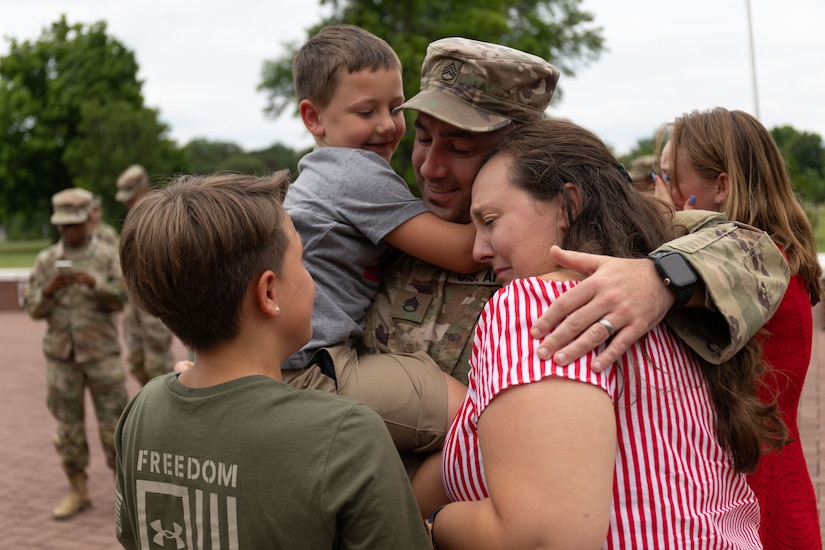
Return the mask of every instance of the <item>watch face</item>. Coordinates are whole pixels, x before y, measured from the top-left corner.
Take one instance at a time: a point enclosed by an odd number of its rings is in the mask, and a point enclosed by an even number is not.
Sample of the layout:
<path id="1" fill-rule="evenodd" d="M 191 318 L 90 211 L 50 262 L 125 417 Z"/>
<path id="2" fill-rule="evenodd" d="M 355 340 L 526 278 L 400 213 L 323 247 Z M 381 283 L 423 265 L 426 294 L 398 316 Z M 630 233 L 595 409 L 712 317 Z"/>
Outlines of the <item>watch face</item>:
<path id="1" fill-rule="evenodd" d="M 658 259 L 658 263 L 660 267 L 660 272 L 666 277 L 670 279 L 670 285 L 677 288 L 688 287 L 696 283 L 697 279 L 696 274 L 683 257 L 675 253 L 662 255 Z"/>

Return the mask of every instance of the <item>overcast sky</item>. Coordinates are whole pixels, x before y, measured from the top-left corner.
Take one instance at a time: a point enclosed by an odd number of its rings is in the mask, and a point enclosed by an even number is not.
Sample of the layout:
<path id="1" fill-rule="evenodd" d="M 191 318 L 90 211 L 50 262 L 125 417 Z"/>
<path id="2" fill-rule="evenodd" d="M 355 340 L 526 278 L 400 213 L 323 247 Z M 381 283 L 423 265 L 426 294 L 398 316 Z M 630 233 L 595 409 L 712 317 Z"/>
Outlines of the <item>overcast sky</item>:
<path id="1" fill-rule="evenodd" d="M 64 12 L 70 24 L 106 21 L 109 32 L 136 53 L 147 106 L 159 109 L 161 118 L 171 129 L 171 136 L 182 145 L 195 137 L 234 142 L 249 150 L 262 149 L 278 142 L 297 149 L 312 143 L 300 122 L 288 114 L 276 120 L 263 116 L 264 95 L 256 91 L 263 61 L 281 56 L 284 42 L 304 39 L 308 28 L 319 21 L 325 9 L 312 0 L 128 0 L 0 0 L 0 36 L 32 41 Z M 659 124 L 690 110 L 721 106 L 757 114 L 751 58 L 747 0 L 694 0 L 685 3 L 656 0 L 584 0 L 583 5 L 603 28 L 607 51 L 594 63 L 578 68 L 576 77 L 562 75 L 560 85 L 565 97 L 555 98 L 549 113 L 566 117 L 593 130 L 623 155 L 641 138 L 650 137 Z M 825 137 L 825 32 L 821 29 L 825 16 L 825 0 L 750 0 L 759 118 L 768 127 L 787 124 Z M 8 41 L 1 40 L 0 55 L 8 54 Z"/>

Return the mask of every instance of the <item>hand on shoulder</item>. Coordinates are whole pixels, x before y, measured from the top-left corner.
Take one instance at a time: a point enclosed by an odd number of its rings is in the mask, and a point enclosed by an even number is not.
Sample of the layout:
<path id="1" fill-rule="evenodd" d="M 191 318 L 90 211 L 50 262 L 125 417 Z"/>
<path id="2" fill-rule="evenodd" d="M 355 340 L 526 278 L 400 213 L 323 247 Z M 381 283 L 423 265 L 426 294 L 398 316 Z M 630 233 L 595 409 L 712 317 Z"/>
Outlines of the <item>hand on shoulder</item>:
<path id="1" fill-rule="evenodd" d="M 536 338 L 545 338 L 536 352 L 544 359 L 552 358 L 558 364 L 568 364 L 607 341 L 607 346 L 594 361 L 592 368 L 598 372 L 616 361 L 636 341 L 662 320 L 673 302 L 673 297 L 663 284 L 650 260 L 618 258 L 563 250 L 555 245 L 550 252 L 553 257 L 568 272 L 573 271 L 587 275 L 581 283 L 558 298 L 531 327 L 531 335 Z"/>

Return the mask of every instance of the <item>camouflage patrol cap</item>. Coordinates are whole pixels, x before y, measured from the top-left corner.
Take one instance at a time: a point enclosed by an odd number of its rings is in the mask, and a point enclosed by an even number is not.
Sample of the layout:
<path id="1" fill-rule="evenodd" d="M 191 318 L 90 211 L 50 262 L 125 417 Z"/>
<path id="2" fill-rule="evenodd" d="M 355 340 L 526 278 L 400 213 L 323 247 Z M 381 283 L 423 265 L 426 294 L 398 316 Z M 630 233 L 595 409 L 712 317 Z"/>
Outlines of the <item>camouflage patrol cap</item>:
<path id="1" fill-rule="evenodd" d="M 542 119 L 554 92 L 560 72 L 551 64 L 537 56 L 504 46 L 458 37 L 439 39 L 429 45 L 422 67 L 420 92 L 401 105 L 402 109 L 411 109 L 426 113 L 457 127 L 472 132 L 487 132 L 496 130 L 514 122 L 532 122 Z"/>
<path id="2" fill-rule="evenodd" d="M 53 213 L 49 221 L 54 225 L 72 225 L 86 222 L 89 218 L 91 203 L 94 195 L 86 189 L 78 188 L 69 188 L 61 191 L 52 196 Z"/>
<path id="3" fill-rule="evenodd" d="M 643 181 L 650 179 L 652 174 L 656 168 L 656 157 L 653 155 L 643 155 L 632 159 L 630 166 L 629 175 L 634 182 Z"/>
<path id="4" fill-rule="evenodd" d="M 115 196 L 116 200 L 123 203 L 127 203 L 141 191 L 150 187 L 148 175 L 144 167 L 138 164 L 133 164 L 126 169 L 118 178 L 116 185 L 118 190 Z"/>

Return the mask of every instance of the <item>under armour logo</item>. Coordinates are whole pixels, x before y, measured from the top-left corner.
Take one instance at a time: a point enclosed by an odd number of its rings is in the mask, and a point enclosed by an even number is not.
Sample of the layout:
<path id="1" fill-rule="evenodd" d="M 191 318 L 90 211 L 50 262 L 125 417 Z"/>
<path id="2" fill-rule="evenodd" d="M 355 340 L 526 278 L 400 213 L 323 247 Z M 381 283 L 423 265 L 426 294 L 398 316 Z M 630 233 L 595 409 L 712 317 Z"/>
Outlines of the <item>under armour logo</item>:
<path id="1" fill-rule="evenodd" d="M 458 70 L 454 62 L 451 62 L 450 64 L 443 68 L 440 77 L 444 81 L 451 82 L 456 79 L 458 74 Z"/>
<path id="2" fill-rule="evenodd" d="M 174 531 L 165 530 L 163 529 L 161 520 L 156 520 L 150 523 L 150 525 L 156 534 L 153 538 L 153 543 L 164 547 L 164 539 L 174 539 L 176 543 L 176 548 L 179 550 L 185 547 L 184 541 L 180 536 L 183 530 L 182 526 L 175 522 L 173 522 L 174 527 Z"/>
<path id="3" fill-rule="evenodd" d="M 406 312 L 414 312 L 419 308 L 420 303 L 416 297 L 414 296 L 403 303 L 402 309 Z"/>

